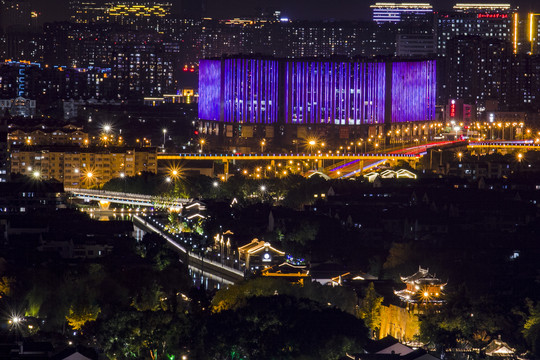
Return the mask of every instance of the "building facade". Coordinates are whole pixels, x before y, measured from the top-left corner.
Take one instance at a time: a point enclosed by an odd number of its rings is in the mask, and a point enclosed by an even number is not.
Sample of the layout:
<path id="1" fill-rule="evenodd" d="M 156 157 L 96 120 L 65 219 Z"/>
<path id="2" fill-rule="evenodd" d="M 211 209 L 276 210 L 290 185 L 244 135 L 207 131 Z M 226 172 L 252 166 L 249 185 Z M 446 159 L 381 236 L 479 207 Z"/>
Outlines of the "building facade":
<path id="1" fill-rule="evenodd" d="M 201 60 L 199 76 L 199 119 L 229 123 L 260 124 L 319 124 L 352 125 L 383 124 L 417 121 L 429 121 L 435 119 L 436 61 L 384 62 L 322 61 L 318 60 L 284 60 L 249 58 L 227 58 L 219 60 Z"/>
<path id="2" fill-rule="evenodd" d="M 103 149 L 69 148 L 61 149 L 57 147 L 46 148 L 42 147 L 22 148 L 13 149 L 11 160 L 11 173 L 21 174 L 46 180 L 53 179 L 61 182 L 67 187 L 82 187 L 86 188 L 95 187 L 99 188 L 108 181 L 123 175 L 128 177 L 139 175 L 143 172 L 157 173 L 157 148 L 118 149 L 110 148 Z"/>
<path id="3" fill-rule="evenodd" d="M 436 16 L 437 51 L 439 55 L 446 56 L 451 50 L 447 49 L 447 42 L 456 37 L 461 36 L 477 36 L 487 38 L 492 38 L 504 41 L 510 41 L 513 45 L 513 51 L 517 53 L 518 49 L 517 39 L 518 27 L 518 21 L 517 12 L 508 6 L 499 7 L 495 6 L 468 6 L 457 4 L 453 12 L 438 12 Z"/>
<path id="4" fill-rule="evenodd" d="M 396 22 L 415 19 L 424 19 L 433 13 L 433 8 L 431 4 L 427 3 L 388 3 L 377 3 L 371 6 L 373 13 L 373 21 L 377 23 Z"/>

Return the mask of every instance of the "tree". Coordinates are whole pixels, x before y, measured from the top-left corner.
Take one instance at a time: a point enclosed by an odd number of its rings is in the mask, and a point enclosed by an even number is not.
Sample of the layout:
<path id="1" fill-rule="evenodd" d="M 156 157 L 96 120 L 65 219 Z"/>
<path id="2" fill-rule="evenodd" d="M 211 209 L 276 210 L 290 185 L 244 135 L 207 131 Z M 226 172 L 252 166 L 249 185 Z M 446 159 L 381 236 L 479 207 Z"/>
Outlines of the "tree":
<path id="1" fill-rule="evenodd" d="M 496 298 L 479 297 L 471 296 L 463 285 L 456 291 L 448 294 L 446 303 L 440 306 L 428 308 L 419 318 L 420 322 L 420 340 L 427 343 L 431 343 L 440 348 L 454 347 L 460 342 L 466 342 L 478 347 L 484 346 L 488 339 L 500 333 L 501 330 L 511 328 L 512 320 L 506 317 L 508 312 L 500 307 L 500 300 Z"/>
<path id="2" fill-rule="evenodd" d="M 522 330 L 525 339 L 531 348 L 534 354 L 538 355 L 540 352 L 540 301 L 534 304 L 532 300 L 527 299 L 527 305 L 529 312 Z"/>
<path id="3" fill-rule="evenodd" d="M 230 286 L 229 288 L 218 291 L 212 300 L 212 310 L 215 314 L 225 310 L 233 310 L 243 307 L 250 298 L 255 297 L 261 297 L 277 295 L 288 295 L 299 299 L 304 298 L 328 306 L 353 314 L 356 301 L 356 296 L 353 290 L 342 287 L 334 287 L 324 286 L 316 282 L 304 284 L 304 286 L 293 284 L 285 280 L 266 277 L 261 277 Z"/>
<path id="4" fill-rule="evenodd" d="M 0 299 L 4 296 L 9 296 L 14 280 L 13 278 L 5 276 L 1 276 L 0 279 Z"/>
<path id="5" fill-rule="evenodd" d="M 137 293 L 134 297 L 132 302 L 132 306 L 139 311 L 156 311 L 161 309 L 161 300 L 164 294 L 160 286 L 155 282 L 151 282 L 150 284 L 146 284 L 142 286 L 138 289 Z"/>
<path id="6" fill-rule="evenodd" d="M 81 330 L 82 328 L 87 322 L 96 320 L 101 310 L 99 306 L 94 304 L 82 304 L 74 304 L 69 310 L 69 315 L 66 315 L 66 319 L 73 330 Z"/>
<path id="7" fill-rule="evenodd" d="M 389 254 L 386 261 L 383 265 L 383 269 L 392 269 L 403 264 L 408 263 L 410 259 L 413 254 L 413 245 L 410 243 L 404 243 L 394 242 L 389 250 Z"/>
<path id="8" fill-rule="evenodd" d="M 168 354 L 176 354 L 189 343 L 189 332 L 190 326 L 189 321 L 184 315 L 161 311 L 153 311 L 142 312 L 130 310 L 128 311 L 119 311 L 113 314 L 109 318 L 101 320 L 96 329 L 96 334 L 99 344 L 109 358 L 122 359 L 144 358 L 159 359 L 166 359 Z"/>
<path id="9" fill-rule="evenodd" d="M 299 299 L 288 295 L 274 295 L 248 298 L 243 306 L 233 310 L 228 310 L 212 315 L 208 321 L 206 343 L 209 349 L 209 356 L 215 359 L 308 359 L 337 359 L 347 352 L 358 351 L 367 336 L 366 328 L 359 319 L 338 309 L 303 298 Z"/>
<path id="10" fill-rule="evenodd" d="M 381 323 L 381 308 L 384 298 L 377 294 L 374 288 L 374 284 L 370 283 L 366 291 L 365 297 L 362 299 L 361 304 L 358 310 L 358 314 L 360 318 L 364 320 L 365 325 L 371 330 L 371 336 L 373 337 L 377 330 L 380 329 Z"/>

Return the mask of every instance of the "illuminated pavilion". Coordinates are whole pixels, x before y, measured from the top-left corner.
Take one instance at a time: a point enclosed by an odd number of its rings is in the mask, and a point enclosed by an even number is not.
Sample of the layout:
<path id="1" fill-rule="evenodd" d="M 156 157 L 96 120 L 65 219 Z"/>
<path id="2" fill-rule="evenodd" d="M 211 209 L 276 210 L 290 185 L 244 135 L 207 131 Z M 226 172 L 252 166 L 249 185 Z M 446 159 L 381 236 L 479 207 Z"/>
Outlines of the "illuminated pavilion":
<path id="1" fill-rule="evenodd" d="M 415 274 L 405 277 L 401 277 L 401 279 L 406 285 L 405 289 L 394 292 L 404 303 L 414 305 L 432 305 L 441 304 L 444 302 L 443 298 L 443 294 L 445 283 L 438 278 L 437 278 L 435 274 L 430 274 L 428 268 L 424 269 L 419 265 L 419 269 Z"/>

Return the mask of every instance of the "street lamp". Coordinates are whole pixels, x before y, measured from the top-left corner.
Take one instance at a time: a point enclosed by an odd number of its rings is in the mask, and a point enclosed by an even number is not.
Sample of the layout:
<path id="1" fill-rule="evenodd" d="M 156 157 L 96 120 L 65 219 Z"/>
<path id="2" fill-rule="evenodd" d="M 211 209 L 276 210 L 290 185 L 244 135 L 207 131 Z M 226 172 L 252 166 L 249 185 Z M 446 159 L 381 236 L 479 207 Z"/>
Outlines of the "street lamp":
<path id="1" fill-rule="evenodd" d="M 123 172 L 122 171 L 119 175 L 122 180 L 123 178 L 123 191 L 125 194 L 126 190 L 126 184 L 125 173 Z"/>
<path id="2" fill-rule="evenodd" d="M 458 156 L 460 162 L 461 162 L 463 154 L 462 152 L 458 152 L 457 156 Z"/>
<path id="3" fill-rule="evenodd" d="M 167 130 L 168 129 L 164 128 L 162 129 L 163 135 L 163 149 L 165 149 L 166 136 Z"/>
<path id="4" fill-rule="evenodd" d="M 203 152 L 203 148 L 204 148 L 205 141 L 204 139 L 200 139 L 200 149 L 201 153 Z"/>
<path id="5" fill-rule="evenodd" d="M 456 126 L 453 128 L 456 133 L 455 136 L 455 140 L 458 140 L 458 132 L 459 132 L 461 128 L 458 126 Z"/>
<path id="6" fill-rule="evenodd" d="M 316 141 L 314 140 L 309 140 L 308 143 L 310 150 L 310 154 L 311 154 L 313 146 L 315 146 L 316 145 Z"/>
<path id="7" fill-rule="evenodd" d="M 264 151 L 264 147 L 266 144 L 265 140 L 263 139 L 260 143 L 261 149 L 261 153 L 265 152 Z"/>

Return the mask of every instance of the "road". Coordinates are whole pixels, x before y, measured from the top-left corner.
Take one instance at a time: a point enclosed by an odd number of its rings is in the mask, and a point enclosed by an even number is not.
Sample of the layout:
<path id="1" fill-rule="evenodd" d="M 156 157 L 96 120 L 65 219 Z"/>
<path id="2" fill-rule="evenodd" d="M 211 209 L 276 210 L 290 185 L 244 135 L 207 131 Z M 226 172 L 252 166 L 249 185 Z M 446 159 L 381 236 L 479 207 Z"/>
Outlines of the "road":
<path id="1" fill-rule="evenodd" d="M 180 244 L 174 238 L 172 235 L 162 230 L 160 224 L 155 220 L 144 218 L 137 215 L 133 215 L 133 222 L 140 228 L 147 232 L 150 232 L 158 234 L 164 238 L 174 249 L 178 251 L 181 256 L 181 260 L 188 265 L 188 267 L 215 281 L 225 284 L 232 284 L 244 279 L 244 273 L 241 271 L 221 264 L 212 260 L 206 259 L 190 251 Z"/>

